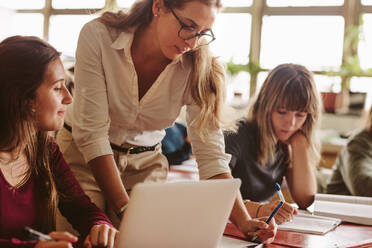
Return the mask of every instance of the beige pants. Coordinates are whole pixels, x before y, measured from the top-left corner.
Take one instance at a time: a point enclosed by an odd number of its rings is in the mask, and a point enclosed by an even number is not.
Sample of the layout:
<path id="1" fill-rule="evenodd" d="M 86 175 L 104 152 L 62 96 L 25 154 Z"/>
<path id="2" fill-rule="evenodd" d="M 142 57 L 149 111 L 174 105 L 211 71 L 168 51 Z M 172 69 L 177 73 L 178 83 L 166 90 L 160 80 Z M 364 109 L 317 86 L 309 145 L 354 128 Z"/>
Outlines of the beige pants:
<path id="1" fill-rule="evenodd" d="M 130 190 L 137 182 L 162 182 L 166 180 L 168 171 L 168 163 L 166 158 L 161 152 L 161 145 L 159 144 L 154 151 L 149 151 L 137 154 L 127 154 L 120 152 L 114 150 L 114 158 L 121 175 L 121 178 L 126 190 Z M 79 151 L 69 131 L 64 128 L 58 132 L 56 140 L 63 154 L 66 161 L 69 165 L 84 191 L 97 206 L 106 212 L 108 216 L 113 223 L 115 227 L 119 227 L 120 221 L 110 206 L 105 199 L 103 194 L 96 181 L 88 164 L 85 163 L 82 155 Z M 57 216 L 57 231 L 69 231 L 78 234 L 58 211 Z"/>

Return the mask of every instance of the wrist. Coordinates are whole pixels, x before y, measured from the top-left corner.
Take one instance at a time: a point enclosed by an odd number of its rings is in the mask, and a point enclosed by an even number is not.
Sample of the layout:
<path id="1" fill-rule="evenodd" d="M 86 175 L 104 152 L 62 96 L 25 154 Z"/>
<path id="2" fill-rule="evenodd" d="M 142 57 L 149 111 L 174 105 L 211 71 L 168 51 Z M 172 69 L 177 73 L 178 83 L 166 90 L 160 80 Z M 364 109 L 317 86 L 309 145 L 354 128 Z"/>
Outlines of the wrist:
<path id="1" fill-rule="evenodd" d="M 255 214 L 255 218 L 258 218 L 259 216 L 260 210 L 264 204 L 260 203 L 259 203 L 256 208 Z"/>

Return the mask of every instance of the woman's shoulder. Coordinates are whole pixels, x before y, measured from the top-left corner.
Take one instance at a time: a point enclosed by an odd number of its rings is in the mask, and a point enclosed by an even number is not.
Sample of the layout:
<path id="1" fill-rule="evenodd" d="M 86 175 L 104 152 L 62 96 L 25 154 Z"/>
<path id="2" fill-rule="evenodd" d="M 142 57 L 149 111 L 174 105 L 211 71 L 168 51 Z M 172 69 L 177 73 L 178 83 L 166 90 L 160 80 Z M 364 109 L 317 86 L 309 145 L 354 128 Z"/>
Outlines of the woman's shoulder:
<path id="1" fill-rule="evenodd" d="M 370 149 L 372 146 L 372 133 L 371 133 L 366 130 L 362 130 L 350 138 L 350 140 L 347 145 L 347 148 L 348 150 L 353 149 L 353 150 L 358 149 L 356 150 L 362 149 L 360 150 Z"/>

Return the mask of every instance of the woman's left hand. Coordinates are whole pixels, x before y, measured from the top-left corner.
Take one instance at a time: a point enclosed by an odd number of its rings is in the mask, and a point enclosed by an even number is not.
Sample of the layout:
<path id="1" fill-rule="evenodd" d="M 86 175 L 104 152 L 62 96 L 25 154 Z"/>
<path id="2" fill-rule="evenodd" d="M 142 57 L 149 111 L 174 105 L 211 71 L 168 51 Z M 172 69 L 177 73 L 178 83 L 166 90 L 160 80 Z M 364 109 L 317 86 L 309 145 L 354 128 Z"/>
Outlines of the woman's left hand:
<path id="1" fill-rule="evenodd" d="M 89 248 L 96 247 L 94 246 L 103 247 L 114 248 L 114 245 L 119 233 L 116 229 L 106 224 L 102 224 L 98 225 L 94 225 L 91 229 L 84 242 L 84 247 Z"/>

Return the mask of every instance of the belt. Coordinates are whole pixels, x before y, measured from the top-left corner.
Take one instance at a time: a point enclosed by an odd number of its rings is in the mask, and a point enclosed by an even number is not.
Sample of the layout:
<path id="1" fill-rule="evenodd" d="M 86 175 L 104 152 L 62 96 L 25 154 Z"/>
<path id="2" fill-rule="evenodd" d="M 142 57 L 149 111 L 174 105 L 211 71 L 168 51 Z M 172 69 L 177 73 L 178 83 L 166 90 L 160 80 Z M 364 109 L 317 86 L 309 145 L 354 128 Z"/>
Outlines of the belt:
<path id="1" fill-rule="evenodd" d="M 158 143 L 153 146 L 139 146 L 126 148 L 110 143 L 111 148 L 114 150 L 125 153 L 133 154 L 137 154 L 148 151 L 154 151 L 159 143 Z M 72 127 L 65 123 L 64 124 L 64 128 L 70 132 L 72 132 Z"/>

